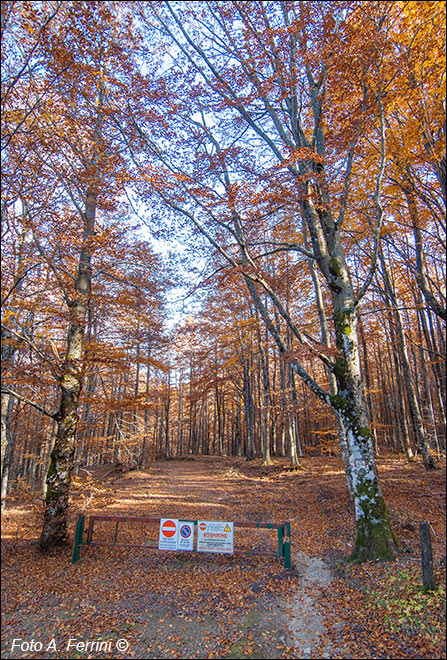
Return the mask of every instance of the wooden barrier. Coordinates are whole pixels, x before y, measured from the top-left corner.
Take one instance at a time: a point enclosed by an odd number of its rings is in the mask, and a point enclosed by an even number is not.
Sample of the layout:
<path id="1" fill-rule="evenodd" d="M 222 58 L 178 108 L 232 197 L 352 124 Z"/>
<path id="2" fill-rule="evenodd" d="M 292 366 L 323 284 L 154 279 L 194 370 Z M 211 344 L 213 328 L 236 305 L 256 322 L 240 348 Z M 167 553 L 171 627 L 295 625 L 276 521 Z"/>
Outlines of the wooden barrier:
<path id="1" fill-rule="evenodd" d="M 80 559 L 80 550 L 83 545 L 130 547 L 153 549 L 159 550 L 158 546 L 123 543 L 117 541 L 119 525 L 126 523 L 153 523 L 160 524 L 161 517 L 139 517 L 104 515 L 90 515 L 86 527 L 86 517 L 84 513 L 78 513 L 72 556 L 72 563 L 75 564 Z M 282 523 L 268 523 L 244 521 L 234 521 L 234 528 L 267 529 L 277 530 L 278 553 L 234 551 L 234 554 L 251 554 L 276 557 L 284 560 L 285 569 L 291 569 L 291 530 L 289 520 Z M 101 521 L 115 522 L 114 540 L 110 542 L 93 541 L 95 523 Z M 197 526 L 198 520 L 191 521 Z M 180 520 L 179 522 L 189 522 Z M 84 533 L 86 538 L 84 543 Z"/>

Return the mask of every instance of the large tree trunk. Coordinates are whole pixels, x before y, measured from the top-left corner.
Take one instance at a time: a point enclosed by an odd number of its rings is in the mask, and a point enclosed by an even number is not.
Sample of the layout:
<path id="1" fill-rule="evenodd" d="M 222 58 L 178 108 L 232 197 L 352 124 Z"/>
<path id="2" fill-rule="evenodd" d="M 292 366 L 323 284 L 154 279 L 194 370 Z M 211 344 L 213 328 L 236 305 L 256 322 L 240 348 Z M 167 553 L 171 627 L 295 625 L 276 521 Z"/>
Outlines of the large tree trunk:
<path id="1" fill-rule="evenodd" d="M 79 416 L 77 410 L 82 384 L 83 343 L 91 283 L 91 248 L 89 243 L 94 232 L 94 225 L 96 210 L 96 193 L 91 191 L 87 198 L 84 218 L 83 247 L 80 254 L 76 284 L 76 298 L 71 301 L 70 308 L 71 315 L 67 339 L 67 355 L 62 367 L 60 382 L 61 398 L 59 408 L 55 416 L 57 423 L 56 435 L 46 480 L 47 488 L 45 503 L 44 522 L 39 544 L 40 550 L 45 551 L 52 547 L 64 545 L 68 542 L 67 531 L 67 515 L 69 491 L 74 464 L 76 441 L 76 434 Z"/>
<path id="2" fill-rule="evenodd" d="M 353 291 L 340 239 L 340 228 L 329 211 L 331 207 L 328 192 L 323 184 L 319 190 L 323 207 L 317 210 L 313 202 L 311 190 L 306 183 L 302 208 L 316 260 L 332 294 L 333 316 L 338 354 L 332 369 L 337 385 L 337 393 L 329 396 L 329 402 L 340 417 L 345 431 L 349 459 L 350 473 L 347 477 L 351 484 L 356 516 L 355 545 L 351 559 L 361 561 L 376 558 L 388 558 L 393 555 L 397 542 L 390 525 L 384 500 L 381 491 L 375 461 L 361 371 L 358 333 L 357 304 Z"/>
<path id="3" fill-rule="evenodd" d="M 346 434 L 356 518 L 355 546 L 350 559 L 358 561 L 381 558 L 391 558 L 397 545 L 396 539 L 389 524 L 388 515 L 378 479 L 361 378 L 356 314 L 339 309 L 335 320 L 337 345 L 341 354 L 336 361 L 337 394 L 331 396 L 335 407 L 341 417 Z"/>
<path id="4" fill-rule="evenodd" d="M 91 288 L 92 237 L 94 236 L 99 184 L 98 172 L 101 147 L 103 88 L 99 90 L 98 105 L 93 135 L 94 154 L 90 162 L 92 182 L 86 192 L 84 210 L 82 214 L 83 232 L 75 285 L 74 298 L 66 291 L 70 316 L 67 338 L 66 357 L 62 365 L 59 381 L 61 394 L 59 408 L 55 416 L 57 423 L 56 434 L 46 480 L 47 488 L 45 503 L 44 521 L 39 544 L 41 550 L 46 551 L 52 547 L 66 544 L 68 540 L 67 533 L 67 520 L 69 492 L 75 461 L 76 439 L 78 420 L 78 404 L 83 382 L 84 337 L 88 316 Z"/>
<path id="5" fill-rule="evenodd" d="M 308 258 L 307 261 L 314 288 L 316 305 L 319 319 L 321 336 L 321 343 L 330 348 L 329 333 L 323 299 L 320 281 L 314 259 Z M 352 500 L 352 481 L 350 473 L 350 468 L 347 444 L 343 424 L 339 415 L 335 413 L 335 418 L 339 439 L 342 458 L 347 479 L 349 492 Z M 328 376 L 330 392 L 333 396 L 337 391 L 336 379 L 330 369 L 325 366 L 325 370 Z M 304 224 L 305 247 L 308 248 L 305 225 Z"/>
<path id="6" fill-rule="evenodd" d="M 61 401 L 57 416 L 57 428 L 54 446 L 50 459 L 50 464 L 46 479 L 47 489 L 45 503 L 44 523 L 39 543 L 40 549 L 44 551 L 51 547 L 67 544 L 67 515 L 69 491 L 73 469 L 76 444 L 76 433 L 78 421 L 78 415 L 77 411 L 79 395 L 81 390 L 81 382 L 75 367 L 71 374 L 68 364 L 61 385 Z"/>
<path id="7" fill-rule="evenodd" d="M 346 435 L 352 484 L 352 490 L 356 516 L 355 546 L 352 555 L 352 559 L 362 561 L 375 558 L 387 558 L 392 556 L 396 544 L 396 540 L 390 526 L 384 500 L 381 491 L 376 468 L 360 366 L 360 360 L 357 317 L 354 297 L 342 249 L 335 230 L 328 242 L 330 250 L 327 257 L 320 256 L 320 263 L 333 296 L 334 322 L 337 348 L 339 352 L 333 370 L 337 383 L 337 393 L 330 396 L 331 402 L 342 420 Z"/>

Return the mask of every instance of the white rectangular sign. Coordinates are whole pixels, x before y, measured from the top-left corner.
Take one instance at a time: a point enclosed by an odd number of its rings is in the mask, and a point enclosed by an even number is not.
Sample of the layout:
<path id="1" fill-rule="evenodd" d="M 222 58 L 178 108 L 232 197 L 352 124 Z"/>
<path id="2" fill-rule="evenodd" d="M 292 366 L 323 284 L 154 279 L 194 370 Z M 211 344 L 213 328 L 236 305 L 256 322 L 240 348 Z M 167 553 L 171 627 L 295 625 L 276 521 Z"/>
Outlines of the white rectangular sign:
<path id="1" fill-rule="evenodd" d="M 169 518 L 171 519 L 160 519 L 159 540 L 159 546 L 158 546 L 160 550 L 177 550 L 177 542 L 179 530 L 179 521 L 176 519 Z"/>
<path id="2" fill-rule="evenodd" d="M 198 521 L 197 552 L 204 552 L 229 553 L 234 553 L 234 526 L 233 522 L 208 521 Z"/>
<path id="3" fill-rule="evenodd" d="M 180 550 L 192 551 L 194 548 L 194 522 L 190 521 L 179 521 L 179 527 L 177 543 L 177 549 Z"/>

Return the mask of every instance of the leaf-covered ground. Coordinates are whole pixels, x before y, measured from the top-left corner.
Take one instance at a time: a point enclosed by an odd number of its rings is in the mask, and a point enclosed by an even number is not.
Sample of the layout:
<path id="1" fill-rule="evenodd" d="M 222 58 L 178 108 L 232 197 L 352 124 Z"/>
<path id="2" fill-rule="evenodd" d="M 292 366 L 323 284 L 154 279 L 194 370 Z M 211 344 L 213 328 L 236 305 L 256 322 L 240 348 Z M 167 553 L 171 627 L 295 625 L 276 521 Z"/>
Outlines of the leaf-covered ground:
<path id="1" fill-rule="evenodd" d="M 288 471 L 285 460 L 276 460 L 273 466 L 263 468 L 258 461 L 210 457 L 156 462 L 147 470 L 120 474 L 106 467 L 84 471 L 75 481 L 71 506 L 71 528 L 73 532 L 76 512 L 214 520 L 292 521 L 294 569 L 287 572 L 278 559 L 262 556 L 183 553 L 98 546 L 82 549 L 79 563 L 72 565 L 70 548 L 42 557 L 34 547 L 40 525 L 38 506 L 22 496 L 3 513 L 2 611 L 3 615 L 2 658 L 303 658 L 307 657 L 382 658 L 440 658 L 445 656 L 445 468 L 427 474 L 420 463 L 408 464 L 403 457 L 389 456 L 379 460 L 380 475 L 392 523 L 403 549 L 395 561 L 354 566 L 339 562 L 350 552 L 353 535 L 353 516 L 340 459 L 328 457 L 305 458 L 299 471 Z M 431 524 L 437 592 L 424 594 L 421 588 L 419 535 L 418 526 L 423 519 Z M 236 529 L 234 542 L 238 550 L 276 551 L 275 531 Z M 118 541 L 143 544 L 157 543 L 159 529 L 150 525 L 127 525 L 120 528 Z M 333 570 L 330 580 L 311 580 L 316 560 L 307 567 L 304 557 L 320 558 Z M 95 534 L 96 540 L 113 540 L 114 524 L 100 523 Z M 120 652 L 115 644 L 125 639 L 129 649 Z M 312 627 L 318 615 L 323 625 Z"/>

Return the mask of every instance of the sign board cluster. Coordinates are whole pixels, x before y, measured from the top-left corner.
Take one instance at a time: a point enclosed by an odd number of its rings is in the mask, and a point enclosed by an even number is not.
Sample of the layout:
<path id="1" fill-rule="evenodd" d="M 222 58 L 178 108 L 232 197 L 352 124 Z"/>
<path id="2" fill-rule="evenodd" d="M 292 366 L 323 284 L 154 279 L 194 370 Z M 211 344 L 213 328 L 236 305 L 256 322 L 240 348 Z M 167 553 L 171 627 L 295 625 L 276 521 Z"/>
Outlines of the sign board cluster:
<path id="1" fill-rule="evenodd" d="M 234 522 L 208 521 L 199 521 L 197 523 L 197 552 L 210 552 L 231 554 L 234 550 Z M 170 518 L 164 518 L 160 520 L 159 537 L 159 550 L 183 550 L 190 551 L 194 550 L 194 521 L 187 521 Z"/>

